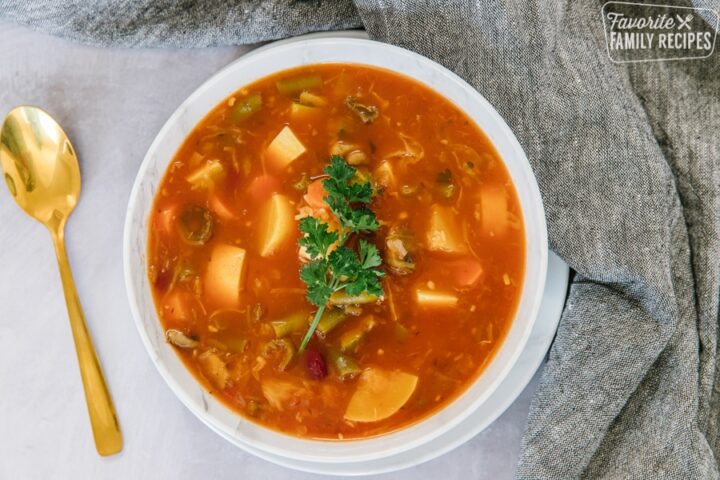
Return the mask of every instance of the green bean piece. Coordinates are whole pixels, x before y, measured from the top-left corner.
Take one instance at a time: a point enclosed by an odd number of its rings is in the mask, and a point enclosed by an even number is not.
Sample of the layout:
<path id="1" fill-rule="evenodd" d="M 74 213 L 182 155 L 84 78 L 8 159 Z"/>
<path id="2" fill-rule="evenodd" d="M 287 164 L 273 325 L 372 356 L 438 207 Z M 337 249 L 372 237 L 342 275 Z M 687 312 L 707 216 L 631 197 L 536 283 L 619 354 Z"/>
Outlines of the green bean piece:
<path id="1" fill-rule="evenodd" d="M 355 351 L 360 343 L 364 338 L 367 334 L 367 332 L 363 330 L 358 329 L 354 329 L 342 335 L 340 342 L 340 348 L 342 352 L 346 353 Z"/>
<path id="2" fill-rule="evenodd" d="M 276 82 L 276 86 L 279 92 L 283 94 L 290 95 L 307 90 L 318 88 L 322 85 L 322 78 L 318 75 L 309 75 L 307 76 L 293 77 L 281 79 Z"/>
<path id="3" fill-rule="evenodd" d="M 334 350 L 330 350 L 329 355 L 330 359 L 338 375 L 343 381 L 357 376 L 361 371 L 359 366 L 352 358 Z"/>
<path id="4" fill-rule="evenodd" d="M 374 327 L 376 323 L 374 316 L 371 315 L 364 318 L 360 321 L 360 324 L 348 331 L 344 332 L 340 338 L 340 348 L 343 353 L 346 353 L 356 351 L 357 348 L 367 335 Z"/>
<path id="5" fill-rule="evenodd" d="M 261 109 L 262 105 L 262 97 L 260 93 L 253 93 L 244 98 L 237 103 L 232 111 L 233 119 L 238 122 L 244 121 Z"/>
<path id="6" fill-rule="evenodd" d="M 358 295 L 354 296 L 347 295 L 344 291 L 340 291 L 335 293 L 330 296 L 329 303 L 332 305 L 357 305 L 374 303 L 378 301 L 379 297 L 364 292 Z"/>
<path id="7" fill-rule="evenodd" d="M 320 319 L 316 329 L 319 334 L 323 337 L 345 320 L 347 316 L 344 311 L 334 308 L 328 308 L 323 314 Z"/>
<path id="8" fill-rule="evenodd" d="M 284 337 L 290 334 L 307 328 L 308 322 L 308 313 L 300 311 L 301 312 L 296 312 L 282 319 L 276 320 L 271 322 L 271 325 L 274 331 L 276 338 Z"/>

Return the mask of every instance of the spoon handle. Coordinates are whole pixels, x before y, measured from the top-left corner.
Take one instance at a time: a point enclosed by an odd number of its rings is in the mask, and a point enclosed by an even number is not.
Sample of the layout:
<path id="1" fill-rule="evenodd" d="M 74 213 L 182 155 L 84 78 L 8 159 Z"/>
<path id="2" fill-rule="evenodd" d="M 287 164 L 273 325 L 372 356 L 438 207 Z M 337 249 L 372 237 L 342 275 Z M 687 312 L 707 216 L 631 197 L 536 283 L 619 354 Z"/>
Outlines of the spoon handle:
<path id="1" fill-rule="evenodd" d="M 64 230 L 61 226 L 57 231 L 51 231 L 63 286 L 74 341 L 96 448 L 99 454 L 103 456 L 115 454 L 122 450 L 122 434 L 120 430 L 112 400 L 109 392 L 89 333 L 84 318 L 67 257 L 64 240 Z"/>

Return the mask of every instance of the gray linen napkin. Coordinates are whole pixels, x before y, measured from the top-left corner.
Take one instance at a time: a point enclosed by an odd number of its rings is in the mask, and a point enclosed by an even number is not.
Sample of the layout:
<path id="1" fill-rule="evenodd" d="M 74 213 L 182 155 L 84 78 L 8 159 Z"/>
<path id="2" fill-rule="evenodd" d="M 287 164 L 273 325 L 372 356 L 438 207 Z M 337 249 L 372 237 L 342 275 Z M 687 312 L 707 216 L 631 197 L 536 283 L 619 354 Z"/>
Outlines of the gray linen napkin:
<path id="1" fill-rule="evenodd" d="M 576 272 L 557 336 L 531 408 L 517 478 L 657 478 L 680 479 L 718 478 L 720 391 L 717 344 L 720 285 L 720 83 L 718 53 L 704 60 L 617 65 L 608 60 L 600 11 L 602 2 L 521 0 L 480 3 L 455 0 L 433 3 L 416 0 L 296 1 L 131 0 L 86 2 L 79 0 L 27 1 L 0 0 L 0 17 L 82 42 L 105 46 L 155 46 L 190 47 L 257 42 L 313 31 L 365 26 L 372 38 L 404 46 L 439 61 L 471 83 L 501 112 L 523 145 L 537 176 L 546 206 L 551 246 Z M 719 0 L 706 0 L 703 4 L 720 11 Z"/>

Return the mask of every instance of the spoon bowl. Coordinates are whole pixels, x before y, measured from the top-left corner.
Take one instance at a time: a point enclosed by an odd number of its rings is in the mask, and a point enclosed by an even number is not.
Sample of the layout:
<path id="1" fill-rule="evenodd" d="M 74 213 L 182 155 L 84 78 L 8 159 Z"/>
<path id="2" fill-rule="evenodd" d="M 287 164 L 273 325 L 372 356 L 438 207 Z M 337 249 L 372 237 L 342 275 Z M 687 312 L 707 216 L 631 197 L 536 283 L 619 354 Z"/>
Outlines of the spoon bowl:
<path id="1" fill-rule="evenodd" d="M 21 106 L 12 110 L 7 116 L 0 135 L 0 160 L 4 173 L 4 179 L 17 204 L 29 215 L 44 224 L 48 225 L 67 218 L 77 203 L 81 187 L 81 180 L 78 163 L 74 150 L 66 134 L 50 115 L 37 107 Z"/>
<path id="2" fill-rule="evenodd" d="M 7 116 L 0 131 L 0 162 L 6 184 L 15 201 L 26 213 L 46 226 L 52 236 L 64 290 L 65 297 L 96 447 L 100 455 L 110 455 L 122 450 L 122 438 L 112 402 L 84 318 L 70 269 L 64 242 L 64 226 L 79 198 L 81 187 L 81 179 L 77 157 L 69 139 L 58 123 L 47 113 L 40 108 L 29 106 L 21 106 L 12 110 Z"/>

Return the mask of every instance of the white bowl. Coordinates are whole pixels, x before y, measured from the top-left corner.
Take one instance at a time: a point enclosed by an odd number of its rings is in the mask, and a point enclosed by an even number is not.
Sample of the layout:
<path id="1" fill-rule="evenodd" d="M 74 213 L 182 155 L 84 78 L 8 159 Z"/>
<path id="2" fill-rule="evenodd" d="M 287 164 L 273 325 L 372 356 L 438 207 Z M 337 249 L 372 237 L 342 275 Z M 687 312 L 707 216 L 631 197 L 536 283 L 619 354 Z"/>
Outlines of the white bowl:
<path id="1" fill-rule="evenodd" d="M 297 461 L 341 464 L 375 460 L 400 453 L 426 443 L 448 431 L 470 416 L 495 390 L 511 369 L 524 348 L 537 316 L 545 285 L 548 251 L 545 218 L 540 195 L 532 170 L 520 145 L 502 118 L 480 94 L 455 74 L 423 56 L 401 48 L 360 38 L 325 37 L 277 43 L 254 51 L 220 71 L 191 94 L 168 120 L 151 145 L 141 166 L 130 197 L 124 235 L 124 265 L 126 285 L 131 309 L 144 344 L 162 376 L 181 401 L 206 424 L 239 446 Z M 452 403 L 426 419 L 402 430 L 372 438 L 339 442 L 303 439 L 276 432 L 244 419 L 208 394 L 185 367 L 173 349 L 167 344 L 154 306 L 146 269 L 147 225 L 155 192 L 169 163 L 189 133 L 210 110 L 241 87 L 273 73 L 290 68 L 316 63 L 356 63 L 385 68 L 411 77 L 448 98 L 474 120 L 492 142 L 506 166 L 514 183 L 524 217 L 526 241 L 526 266 L 521 298 L 515 317 L 505 339 L 492 360 L 474 383 Z"/>

